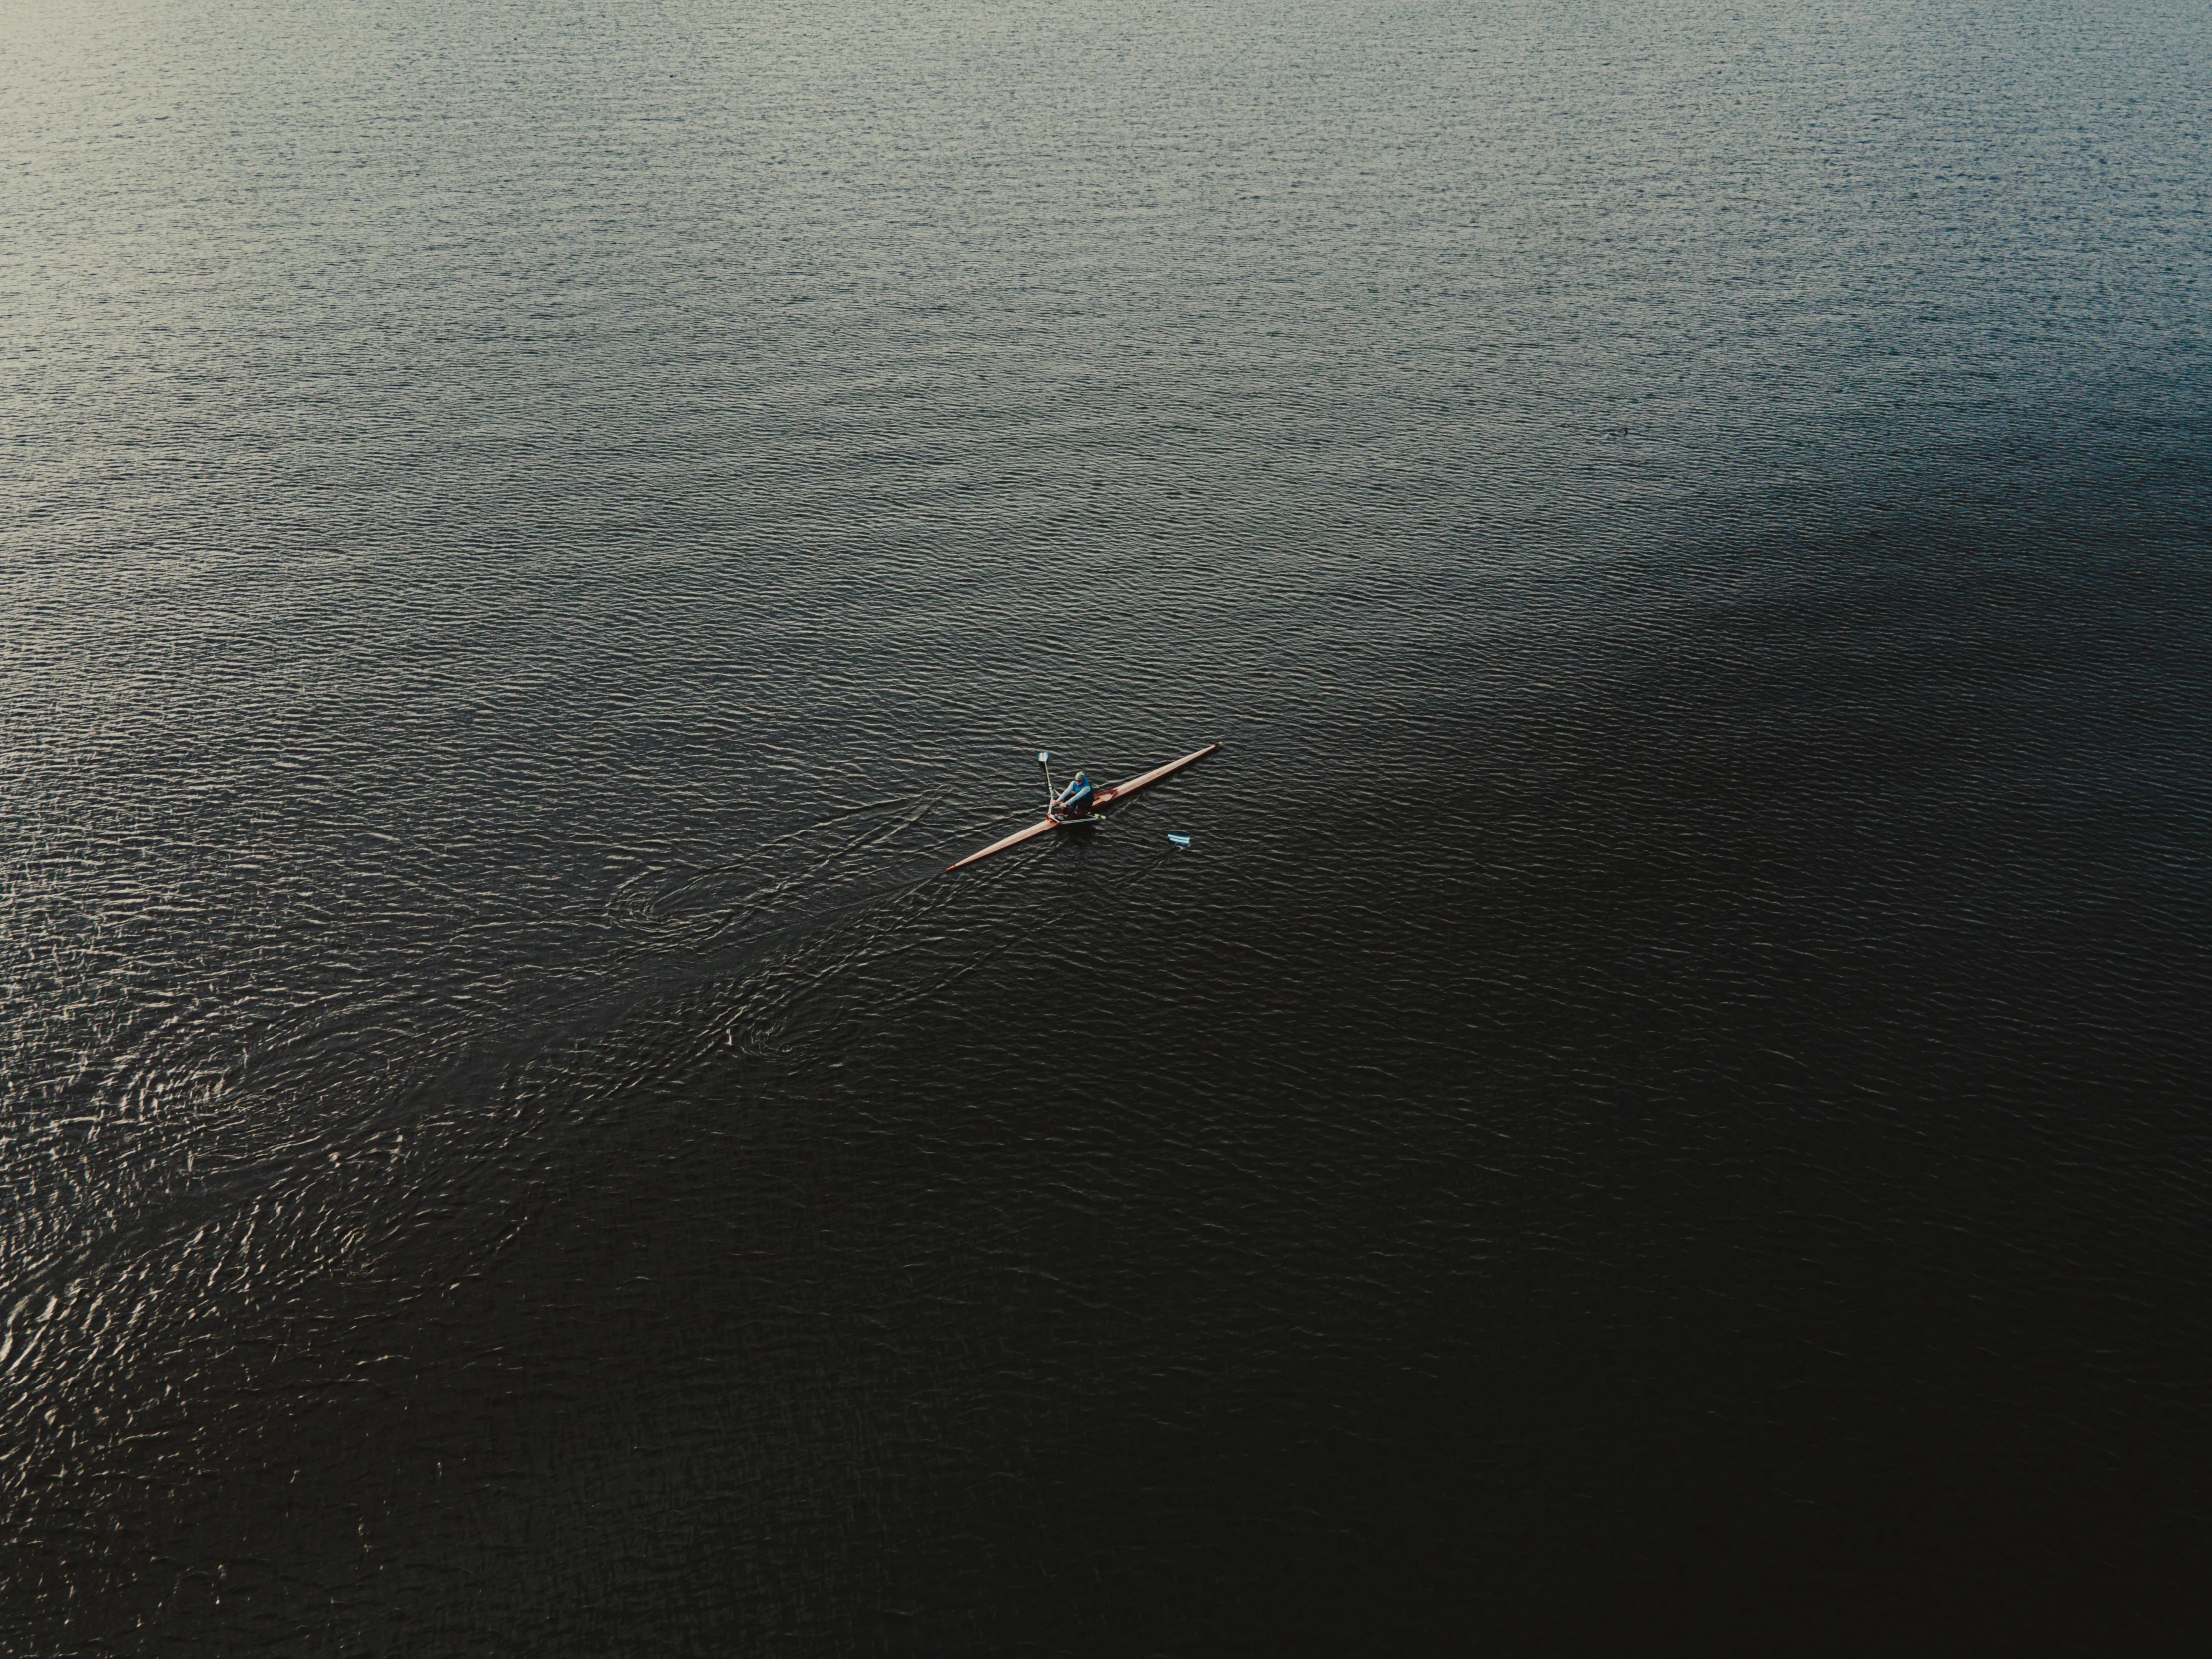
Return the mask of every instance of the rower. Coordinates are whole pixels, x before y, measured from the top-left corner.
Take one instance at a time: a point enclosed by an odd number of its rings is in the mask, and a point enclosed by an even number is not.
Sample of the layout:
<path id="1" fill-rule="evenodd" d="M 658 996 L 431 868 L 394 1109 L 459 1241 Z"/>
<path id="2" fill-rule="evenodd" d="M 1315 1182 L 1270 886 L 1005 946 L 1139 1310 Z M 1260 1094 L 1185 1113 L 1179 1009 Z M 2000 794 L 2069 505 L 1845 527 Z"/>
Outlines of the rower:
<path id="1" fill-rule="evenodd" d="M 1064 790 L 1055 790 L 1049 770 L 1050 752 L 1039 752 L 1038 758 L 1044 774 L 1048 798 L 1048 819 L 1057 823 L 1079 821 L 1091 816 L 1091 810 L 1096 791 L 1087 774 L 1079 772 Z"/>

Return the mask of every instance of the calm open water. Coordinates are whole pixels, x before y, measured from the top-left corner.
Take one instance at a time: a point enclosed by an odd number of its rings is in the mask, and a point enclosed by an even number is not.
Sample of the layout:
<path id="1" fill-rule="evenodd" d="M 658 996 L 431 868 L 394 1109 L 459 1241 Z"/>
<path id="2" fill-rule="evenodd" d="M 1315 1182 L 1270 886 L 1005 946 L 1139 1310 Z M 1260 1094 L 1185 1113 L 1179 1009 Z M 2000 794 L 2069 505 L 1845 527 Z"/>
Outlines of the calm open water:
<path id="1" fill-rule="evenodd" d="M 1979 1641 L 2136 1653 L 2199 1612 L 2208 1529 L 2212 1004 L 2212 30 L 2195 0 L 1683 4 L 261 3 L 115 3 L 0 15 L 0 1650 L 29 1655 L 1958 1652 Z M 1116 779 L 1218 738 L 1226 748 L 1091 834 L 932 874 L 1036 814 L 1036 748 Z"/>

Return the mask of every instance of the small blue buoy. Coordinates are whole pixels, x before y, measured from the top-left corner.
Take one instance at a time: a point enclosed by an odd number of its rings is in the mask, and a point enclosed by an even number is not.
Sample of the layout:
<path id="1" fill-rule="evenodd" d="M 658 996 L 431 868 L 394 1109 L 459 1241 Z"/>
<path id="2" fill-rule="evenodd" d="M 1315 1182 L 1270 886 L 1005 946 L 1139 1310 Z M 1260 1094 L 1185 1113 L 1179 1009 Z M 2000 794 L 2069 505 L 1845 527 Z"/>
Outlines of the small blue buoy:
<path id="1" fill-rule="evenodd" d="M 1179 847 L 1188 848 L 1191 844 L 1191 837 L 1187 835 L 1171 834 L 1166 835 L 1168 840 Z"/>

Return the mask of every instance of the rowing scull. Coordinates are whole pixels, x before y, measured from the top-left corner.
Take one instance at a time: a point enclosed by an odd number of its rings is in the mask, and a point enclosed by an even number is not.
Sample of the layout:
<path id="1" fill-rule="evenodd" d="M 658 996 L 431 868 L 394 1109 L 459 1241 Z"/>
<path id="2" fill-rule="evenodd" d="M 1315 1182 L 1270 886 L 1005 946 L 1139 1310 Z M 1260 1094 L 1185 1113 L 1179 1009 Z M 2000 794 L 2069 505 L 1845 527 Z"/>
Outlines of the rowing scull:
<path id="1" fill-rule="evenodd" d="M 1091 814 L 1179 771 L 1219 749 L 1220 745 L 1215 743 L 1110 788 L 1096 792 L 1088 801 L 1087 808 Z M 946 867 L 948 872 L 962 868 L 1023 843 L 1069 823 L 1082 823 L 1088 820 L 1048 816 L 1043 820 Z"/>

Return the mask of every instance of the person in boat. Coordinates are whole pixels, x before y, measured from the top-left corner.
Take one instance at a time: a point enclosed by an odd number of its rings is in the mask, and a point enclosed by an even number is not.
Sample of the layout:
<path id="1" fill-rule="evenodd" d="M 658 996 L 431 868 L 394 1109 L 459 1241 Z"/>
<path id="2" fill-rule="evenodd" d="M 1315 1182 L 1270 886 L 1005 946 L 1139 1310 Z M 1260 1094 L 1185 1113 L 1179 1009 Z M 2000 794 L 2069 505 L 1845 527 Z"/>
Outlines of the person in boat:
<path id="1" fill-rule="evenodd" d="M 1057 821 L 1065 822 L 1091 816 L 1096 789 L 1085 773 L 1079 772 L 1065 788 L 1052 798 L 1047 815 Z"/>

